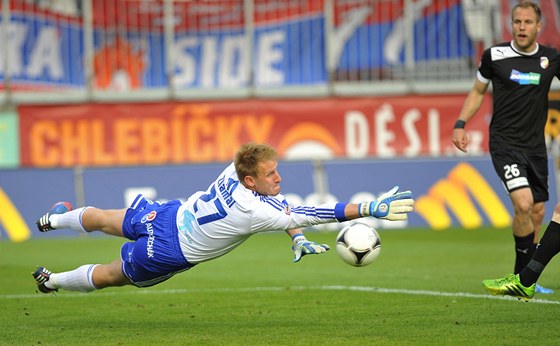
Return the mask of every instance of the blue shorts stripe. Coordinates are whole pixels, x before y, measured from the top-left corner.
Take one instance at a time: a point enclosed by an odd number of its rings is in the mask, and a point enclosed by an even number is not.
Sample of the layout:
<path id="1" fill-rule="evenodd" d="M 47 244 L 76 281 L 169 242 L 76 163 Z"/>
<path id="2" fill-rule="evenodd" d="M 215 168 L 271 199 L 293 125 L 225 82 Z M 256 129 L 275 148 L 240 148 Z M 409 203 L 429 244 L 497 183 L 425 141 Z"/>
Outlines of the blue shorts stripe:
<path id="1" fill-rule="evenodd" d="M 139 194 L 131 204 L 130 208 L 135 209 L 137 208 L 139 204 L 143 202 L 145 199 L 143 195 Z"/>

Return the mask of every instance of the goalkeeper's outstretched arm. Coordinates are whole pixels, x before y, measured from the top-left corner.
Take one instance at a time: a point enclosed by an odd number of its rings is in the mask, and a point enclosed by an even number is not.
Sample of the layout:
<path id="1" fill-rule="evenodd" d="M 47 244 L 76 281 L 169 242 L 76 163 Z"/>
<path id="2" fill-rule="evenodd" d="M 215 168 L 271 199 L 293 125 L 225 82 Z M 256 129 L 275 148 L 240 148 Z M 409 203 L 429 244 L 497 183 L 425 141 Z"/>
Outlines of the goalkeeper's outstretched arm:
<path id="1" fill-rule="evenodd" d="M 360 204 L 348 203 L 344 208 L 344 213 L 347 220 L 350 220 L 365 217 L 373 217 L 395 221 L 402 220 L 407 220 L 409 212 L 413 211 L 414 203 L 411 191 L 398 192 L 399 187 L 396 186 L 386 193 L 381 195 L 377 200 L 359 203 Z M 292 249 L 294 252 L 294 262 L 298 262 L 305 254 L 319 254 L 327 251 L 331 248 L 326 244 L 320 244 L 308 240 L 299 228 L 286 231 L 292 237 Z"/>

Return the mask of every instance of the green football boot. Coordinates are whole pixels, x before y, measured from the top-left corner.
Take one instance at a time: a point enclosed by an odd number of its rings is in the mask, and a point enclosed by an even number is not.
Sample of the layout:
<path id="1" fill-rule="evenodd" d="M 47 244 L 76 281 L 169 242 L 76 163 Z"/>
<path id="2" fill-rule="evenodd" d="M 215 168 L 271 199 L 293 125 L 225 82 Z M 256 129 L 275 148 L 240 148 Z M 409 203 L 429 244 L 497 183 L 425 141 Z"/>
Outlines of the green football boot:
<path id="1" fill-rule="evenodd" d="M 511 274 L 503 278 L 495 279 L 490 279 L 482 281 L 482 284 L 487 291 L 494 295 L 508 295 L 527 301 L 534 297 L 536 283 L 528 287 L 523 286 L 520 282 L 519 275 Z"/>

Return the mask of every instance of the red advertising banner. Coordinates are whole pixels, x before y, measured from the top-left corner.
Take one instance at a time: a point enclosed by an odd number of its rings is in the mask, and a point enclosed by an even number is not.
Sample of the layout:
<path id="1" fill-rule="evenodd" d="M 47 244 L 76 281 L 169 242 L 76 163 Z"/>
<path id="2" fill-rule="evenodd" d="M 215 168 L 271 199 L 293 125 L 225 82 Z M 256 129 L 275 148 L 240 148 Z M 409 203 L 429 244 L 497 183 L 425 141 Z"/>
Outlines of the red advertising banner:
<path id="1" fill-rule="evenodd" d="M 233 101 L 106 104 L 19 106 L 20 121 L 21 165 L 25 167 L 67 167 L 76 165 L 95 166 L 194 163 L 231 160 L 240 144 L 250 141 L 268 143 L 276 147 L 282 159 L 343 158 L 387 158 L 433 156 L 452 156 L 458 153 L 452 143 L 452 129 L 466 95 L 434 95 L 370 98 L 334 98 L 299 100 L 245 100 Z M 488 124 L 491 117 L 491 97 L 487 96 L 477 115 L 467 125 L 471 141 L 470 154 L 481 154 L 488 152 Z"/>

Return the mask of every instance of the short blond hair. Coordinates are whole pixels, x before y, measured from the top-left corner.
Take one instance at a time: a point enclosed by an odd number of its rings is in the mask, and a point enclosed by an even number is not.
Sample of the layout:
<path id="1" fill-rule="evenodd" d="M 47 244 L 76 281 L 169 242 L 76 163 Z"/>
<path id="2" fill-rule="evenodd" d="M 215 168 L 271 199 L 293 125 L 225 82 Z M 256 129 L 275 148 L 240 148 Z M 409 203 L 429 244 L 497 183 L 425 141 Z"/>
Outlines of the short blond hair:
<path id="1" fill-rule="evenodd" d="M 537 19 L 537 23 L 541 22 L 542 13 L 540 8 L 536 2 L 526 0 L 522 0 L 512 8 L 511 16 L 513 21 L 513 19 L 514 11 L 519 8 L 521 8 L 526 9 L 531 8 L 535 11 Z"/>
<path id="2" fill-rule="evenodd" d="M 263 162 L 277 160 L 277 153 L 275 149 L 266 144 L 259 144 L 251 142 L 241 146 L 237 152 L 235 158 L 234 163 L 238 178 L 242 183 L 246 176 L 256 177 L 258 174 L 259 164 Z"/>

